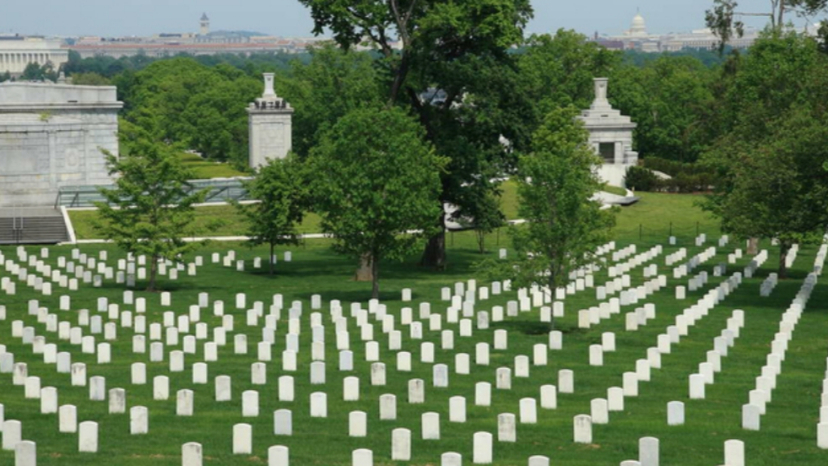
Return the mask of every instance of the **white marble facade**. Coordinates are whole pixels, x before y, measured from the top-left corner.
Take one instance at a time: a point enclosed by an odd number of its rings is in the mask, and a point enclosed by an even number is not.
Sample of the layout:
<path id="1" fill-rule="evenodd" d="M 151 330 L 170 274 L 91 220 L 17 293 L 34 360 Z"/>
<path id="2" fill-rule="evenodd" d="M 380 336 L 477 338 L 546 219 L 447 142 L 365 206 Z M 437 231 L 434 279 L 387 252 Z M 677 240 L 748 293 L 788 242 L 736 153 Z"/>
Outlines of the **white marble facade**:
<path id="1" fill-rule="evenodd" d="M 118 112 L 124 105 L 116 100 L 116 87 L 102 86 L 77 86 L 48 83 L 23 83 L 8 82 L 0 84 L 0 207 L 29 206 L 54 206 L 58 188 L 66 186 L 91 186 L 112 184 L 101 148 L 118 155 Z"/>
<path id="2" fill-rule="evenodd" d="M 250 104 L 247 110 L 249 117 L 249 164 L 251 168 L 258 168 L 266 164 L 267 160 L 285 158 L 292 147 L 292 120 L 293 108 L 283 99 L 277 96 L 274 90 L 274 73 L 264 73 L 265 89 L 263 96 Z"/>
<path id="3" fill-rule="evenodd" d="M 41 66 L 51 62 L 55 71 L 68 62 L 69 56 L 68 49 L 62 49 L 60 40 L 11 36 L 0 36 L 0 73 L 9 72 L 13 75 L 20 75 L 30 63 L 36 63 Z"/>
<path id="4" fill-rule="evenodd" d="M 596 169 L 600 178 L 606 183 L 616 186 L 624 186 L 624 179 L 628 168 L 638 163 L 638 153 L 633 150 L 633 132 L 637 125 L 631 119 L 612 107 L 607 99 L 608 78 L 595 78 L 595 99 L 590 108 L 582 112 L 579 118 L 589 132 L 589 144 L 605 162 Z"/>

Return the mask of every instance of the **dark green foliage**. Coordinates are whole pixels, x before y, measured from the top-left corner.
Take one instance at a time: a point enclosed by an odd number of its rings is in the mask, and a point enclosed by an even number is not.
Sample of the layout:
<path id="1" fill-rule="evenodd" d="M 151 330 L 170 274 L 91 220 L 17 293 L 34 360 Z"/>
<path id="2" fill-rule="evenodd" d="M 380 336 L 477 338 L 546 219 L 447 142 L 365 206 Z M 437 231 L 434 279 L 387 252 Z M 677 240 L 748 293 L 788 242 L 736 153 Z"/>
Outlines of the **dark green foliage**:
<path id="1" fill-rule="evenodd" d="M 315 208 L 321 216 L 323 230 L 333 236 L 338 251 L 371 266 L 370 276 L 373 282 L 372 298 L 379 298 L 379 264 L 382 259 L 400 260 L 422 244 L 422 239 L 433 233 L 433 220 L 441 209 L 438 197 L 440 186 L 440 172 L 446 164 L 445 160 L 435 155 L 432 147 L 424 140 L 422 128 L 399 108 L 382 109 L 367 108 L 354 110 L 343 117 L 323 136 L 318 146 L 312 150 L 309 159 Z"/>
<path id="2" fill-rule="evenodd" d="M 302 166 L 291 153 L 288 158 L 271 160 L 261 168 L 254 179 L 246 184 L 249 196 L 259 202 L 243 204 L 236 203 L 236 207 L 247 217 L 249 228 L 245 235 L 250 237 L 248 243 L 252 247 L 266 243 L 270 248 L 270 273 L 274 274 L 274 249 L 276 245 L 298 244 L 296 225 L 302 221 L 305 208 L 307 207 L 307 192 L 306 177 L 302 170 Z"/>
<path id="3" fill-rule="evenodd" d="M 246 103 L 254 100 L 262 91 L 261 79 L 251 78 L 241 71 L 223 63 L 211 69 L 190 58 L 177 58 L 153 63 L 142 71 L 122 75 L 118 82 L 126 81 L 124 98 L 130 104 L 125 116 L 130 121 L 142 127 L 156 139 L 179 143 L 202 154 L 209 159 L 232 162 L 239 168 L 247 165 L 247 144 L 248 132 Z"/>
<path id="4" fill-rule="evenodd" d="M 468 201 L 478 197 L 465 195 L 464 188 L 476 180 L 488 180 L 515 160 L 500 144 L 501 134 L 519 148 L 527 143 L 531 133 L 521 122 L 532 115 L 524 107 L 525 96 L 515 91 L 517 80 L 514 59 L 508 50 L 523 41 L 524 27 L 532 16 L 530 0 L 458 0 L 450 2 L 439 0 L 299 0 L 310 9 L 317 35 L 329 31 L 340 46 L 348 49 L 366 41 L 382 54 L 378 64 L 385 78 L 384 95 L 388 106 L 403 106 L 418 116 L 427 138 L 440 154 L 451 158 L 451 163 L 442 176 L 440 200 L 457 205 L 461 212 L 469 208 Z M 438 268 L 445 267 L 445 242 L 443 214 L 439 213 L 433 220 L 441 231 L 432 237 L 423 255 L 423 264 Z M 421 94 L 429 88 L 441 90 L 445 98 L 438 102 L 421 100 Z M 400 50 L 395 49 L 395 39 L 400 38 Z"/>
<path id="5" fill-rule="evenodd" d="M 243 71 L 250 76 L 260 75 L 262 71 L 286 70 L 290 62 L 297 59 L 304 61 L 308 59 L 306 54 L 294 54 L 267 52 L 250 54 L 249 56 L 229 53 L 224 54 L 191 56 L 186 54 L 180 54 L 173 57 L 150 57 L 142 52 L 130 57 L 115 58 L 107 56 L 98 56 L 84 59 L 75 51 L 70 50 L 68 63 L 62 68 L 68 76 L 85 73 L 95 73 L 110 79 L 122 73 L 129 71 L 139 71 L 156 62 L 177 58 L 190 58 L 207 67 L 214 67 L 221 64 L 225 64 Z"/>
<path id="6" fill-rule="evenodd" d="M 650 170 L 646 168 L 635 166 L 633 166 L 628 169 L 625 180 L 626 187 L 634 191 L 642 191 L 646 192 L 657 191 L 661 186 L 660 179 Z"/>
<path id="7" fill-rule="evenodd" d="M 114 189 L 99 189 L 107 201 L 97 203 L 100 220 L 96 226 L 101 236 L 112 241 L 125 252 L 149 256 L 149 276 L 148 291 L 155 291 L 158 261 L 162 259 L 174 261 L 180 256 L 198 247 L 198 243 L 187 243 L 184 238 L 194 236 L 197 232 L 190 227 L 194 216 L 194 204 L 204 201 L 207 190 L 195 191 L 188 181 L 193 176 L 184 168 L 176 152 L 165 144 L 151 141 L 146 133 L 127 124 L 121 141 L 127 155 L 118 157 L 110 153 L 105 153 L 110 174 L 117 177 Z"/>
<path id="8" fill-rule="evenodd" d="M 29 63 L 24 70 L 19 79 L 21 81 L 56 81 L 58 77 L 58 72 L 54 68 L 51 62 L 48 62 L 42 66 L 36 63 Z"/>
<path id="9" fill-rule="evenodd" d="M 535 135 L 532 152 L 520 157 L 518 166 L 519 194 L 519 214 L 527 223 L 510 228 L 514 251 L 509 260 L 483 261 L 478 268 L 489 276 L 510 277 L 516 287 L 539 286 L 551 290 L 568 285 L 571 278 L 569 273 L 595 262 L 595 249 L 607 242 L 615 223 L 614 212 L 602 210 L 599 202 L 591 199 L 592 195 L 601 188 L 601 183 L 593 172 L 593 167 L 601 161 L 586 144 L 588 135 L 581 122 L 575 119 L 578 111 L 571 106 L 550 113 Z"/>
<path id="10" fill-rule="evenodd" d="M 697 60 L 702 63 L 705 67 L 712 68 L 716 68 L 722 65 L 726 61 L 726 57 L 731 51 L 731 47 L 726 47 L 723 55 L 711 50 L 703 49 L 688 49 L 672 52 L 664 52 L 660 53 L 644 52 L 637 50 L 625 50 L 622 55 L 624 64 L 632 65 L 641 69 L 650 63 L 664 57 L 668 59 L 675 59 L 687 57 Z"/>
<path id="11" fill-rule="evenodd" d="M 710 198 L 705 207 L 721 218 L 723 230 L 738 236 L 762 238 L 775 237 L 780 240 L 780 254 L 784 255 L 793 243 L 819 240 L 828 225 L 828 173 L 816 169 L 828 156 L 827 110 L 824 103 L 828 100 L 828 56 L 821 54 L 814 39 L 794 34 L 771 31 L 754 45 L 749 55 L 742 60 L 732 78 L 733 84 L 725 95 L 724 107 L 733 117 L 731 123 L 705 156 L 704 163 L 716 173 L 716 195 Z M 784 261 L 780 262 L 779 277 L 785 277 Z"/>
<path id="12" fill-rule="evenodd" d="M 716 129 L 709 126 L 704 118 L 713 101 L 711 85 L 716 79 L 715 73 L 694 58 L 662 56 L 640 68 L 628 65 L 617 67 L 611 77 L 608 96 L 613 105 L 625 115 L 629 115 L 638 126 L 635 131 L 635 149 L 645 158 L 652 156 L 686 162 L 694 162 L 706 148 L 710 138 L 710 133 Z"/>
<path id="13" fill-rule="evenodd" d="M 71 81 L 73 85 L 83 85 L 106 86 L 111 85 L 111 83 L 108 79 L 101 75 L 93 72 L 87 73 L 81 73 L 75 74 L 71 77 Z"/>
<path id="14" fill-rule="evenodd" d="M 595 42 L 588 41 L 587 37 L 570 30 L 559 29 L 554 36 L 546 35 L 534 35 L 530 37 L 518 60 L 521 83 L 536 105 L 539 116 L 535 125 L 539 126 L 548 112 L 556 108 L 572 105 L 578 108 L 587 108 L 594 99 L 594 91 L 593 78 L 608 75 L 620 62 L 621 53 L 604 49 Z"/>
<path id="15" fill-rule="evenodd" d="M 333 126 L 339 118 L 358 107 L 370 107 L 379 108 L 384 99 L 380 73 L 371 54 L 344 50 L 330 45 L 311 50 L 310 61 L 293 61 L 288 74 L 277 76 L 277 89 L 295 109 L 293 117 L 293 151 L 302 158 L 306 157 L 311 149 L 317 145 L 322 134 Z"/>

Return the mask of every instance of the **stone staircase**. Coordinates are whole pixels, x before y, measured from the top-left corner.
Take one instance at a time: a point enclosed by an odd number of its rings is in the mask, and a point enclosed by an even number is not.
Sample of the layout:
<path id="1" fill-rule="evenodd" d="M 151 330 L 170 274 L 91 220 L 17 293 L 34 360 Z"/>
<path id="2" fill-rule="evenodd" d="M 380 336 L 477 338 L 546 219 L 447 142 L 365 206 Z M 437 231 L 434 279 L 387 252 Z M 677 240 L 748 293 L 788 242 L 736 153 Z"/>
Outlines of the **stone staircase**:
<path id="1" fill-rule="evenodd" d="M 65 223 L 60 211 L 48 208 L 21 208 L 17 209 L 0 209 L 0 245 L 5 244 L 53 244 L 68 241 L 69 237 Z"/>

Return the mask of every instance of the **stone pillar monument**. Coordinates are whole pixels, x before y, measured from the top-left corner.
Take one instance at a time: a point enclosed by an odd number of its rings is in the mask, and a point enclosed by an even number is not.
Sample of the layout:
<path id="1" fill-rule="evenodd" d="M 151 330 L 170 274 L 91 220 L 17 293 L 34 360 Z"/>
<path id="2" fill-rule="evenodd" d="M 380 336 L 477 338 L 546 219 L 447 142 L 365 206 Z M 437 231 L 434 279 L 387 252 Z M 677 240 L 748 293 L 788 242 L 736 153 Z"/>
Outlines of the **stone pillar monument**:
<path id="1" fill-rule="evenodd" d="M 612 107 L 607 97 L 608 78 L 594 78 L 595 99 L 589 109 L 582 112 L 578 118 L 582 121 L 589 134 L 589 144 L 602 159 L 604 163 L 598 167 L 598 175 L 605 182 L 615 186 L 623 186 L 627 169 L 637 164 L 639 154 L 633 150 L 633 133 L 637 125 L 631 119 Z"/>
<path id="2" fill-rule="evenodd" d="M 274 73 L 264 73 L 265 90 L 262 96 L 249 105 L 247 112 L 249 116 L 249 161 L 250 167 L 256 169 L 266 164 L 267 160 L 285 158 L 291 149 L 292 143 L 292 116 L 294 109 L 283 99 L 278 97 L 274 90 Z"/>

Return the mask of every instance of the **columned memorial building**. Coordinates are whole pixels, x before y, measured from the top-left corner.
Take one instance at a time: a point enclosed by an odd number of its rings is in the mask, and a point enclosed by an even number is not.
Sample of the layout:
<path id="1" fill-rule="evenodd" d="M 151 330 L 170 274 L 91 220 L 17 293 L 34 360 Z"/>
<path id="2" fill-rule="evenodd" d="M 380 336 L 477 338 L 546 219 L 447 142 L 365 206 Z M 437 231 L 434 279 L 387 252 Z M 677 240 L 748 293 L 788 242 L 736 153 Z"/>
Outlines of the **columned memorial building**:
<path id="1" fill-rule="evenodd" d="M 34 63 L 42 66 L 48 63 L 52 64 L 54 69 L 58 70 L 62 65 L 68 62 L 69 56 L 68 49 L 61 49 L 61 40 L 56 40 L 18 36 L 0 36 L 0 73 L 9 72 L 13 75 L 21 75 L 29 64 Z"/>
<path id="2" fill-rule="evenodd" d="M 598 167 L 598 175 L 606 183 L 616 186 L 624 186 L 625 176 L 629 167 L 638 164 L 638 153 L 633 150 L 633 132 L 637 125 L 627 116 L 623 115 L 611 106 L 607 98 L 608 78 L 594 78 L 595 99 L 590 108 L 583 111 L 579 118 L 584 124 L 589 133 L 589 144 L 603 160 L 603 164 Z"/>
<path id="3" fill-rule="evenodd" d="M 54 206 L 59 188 L 66 186 L 95 186 L 112 184 L 102 149 L 118 155 L 118 113 L 123 104 L 116 99 L 116 88 L 111 86 L 79 86 L 49 83 L 28 83 L 0 82 L 0 207 Z"/>

